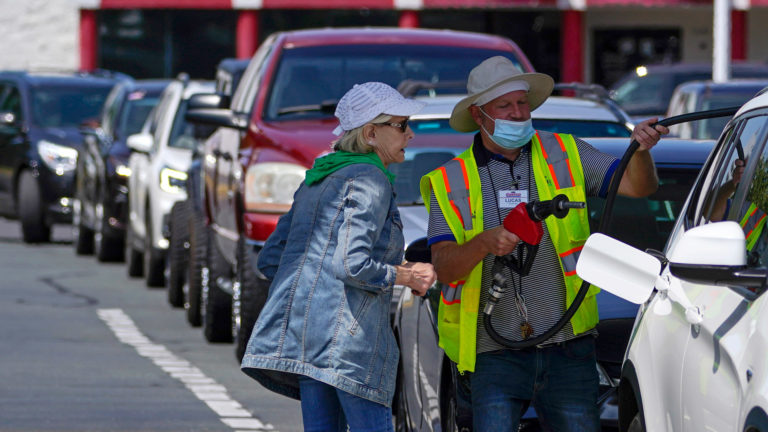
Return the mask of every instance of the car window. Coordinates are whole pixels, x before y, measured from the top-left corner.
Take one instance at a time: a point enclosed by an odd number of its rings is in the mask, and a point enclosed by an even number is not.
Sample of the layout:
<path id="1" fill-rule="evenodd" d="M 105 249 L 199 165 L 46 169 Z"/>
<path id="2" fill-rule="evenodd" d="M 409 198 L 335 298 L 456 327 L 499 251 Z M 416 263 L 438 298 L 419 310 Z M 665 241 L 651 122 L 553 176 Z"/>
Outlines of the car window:
<path id="1" fill-rule="evenodd" d="M 738 125 L 738 129 L 733 125 L 724 134 L 708 169 L 702 179 L 702 187 L 695 192 L 686 221 L 687 228 L 707 223 L 728 220 L 736 221 L 743 224 L 743 218 L 747 212 L 762 205 L 761 199 L 757 199 L 756 191 L 760 188 L 759 183 L 763 178 L 761 171 L 768 158 L 763 152 L 768 116 L 760 115 L 746 119 Z M 746 162 L 743 176 L 739 176 L 735 166 L 736 160 L 742 160 Z M 750 173 L 755 173 L 754 179 Z"/>
<path id="2" fill-rule="evenodd" d="M 117 129 L 120 133 L 126 136 L 140 132 L 143 124 L 154 107 L 158 102 L 157 96 L 149 96 L 144 92 L 132 92 L 127 95 L 127 99 L 120 114 Z"/>
<path id="3" fill-rule="evenodd" d="M 97 118 L 99 114 L 110 89 L 109 87 L 97 88 L 56 86 L 41 86 L 32 88 L 31 95 L 32 123 L 44 127 L 79 127 L 84 120 L 91 118 Z"/>
<path id="4" fill-rule="evenodd" d="M 649 75 L 641 78 L 631 79 L 617 87 L 612 95 L 613 99 L 628 113 L 632 113 L 638 110 L 647 109 L 651 109 L 667 102 L 662 91 L 668 84 L 669 77 L 665 75 Z"/>
<path id="5" fill-rule="evenodd" d="M 169 147 L 189 149 L 191 150 L 195 148 L 197 143 L 194 134 L 194 124 L 187 122 L 185 118 L 188 105 L 188 100 L 183 100 L 180 103 L 175 115 L 168 143 Z"/>
<path id="6" fill-rule="evenodd" d="M 698 173 L 696 169 L 684 169 L 658 168 L 659 188 L 651 195 L 645 198 L 633 198 L 617 196 L 614 206 L 612 223 L 605 230 L 607 234 L 615 238 L 642 250 L 648 249 L 663 250 L 672 229 Z M 593 233 L 597 230 L 603 211 L 605 199 L 597 197 L 589 197 L 587 201 L 589 214 L 590 229 Z"/>
<path id="7" fill-rule="evenodd" d="M 288 120 L 331 117 L 337 100 L 355 84 L 371 81 L 383 82 L 395 88 L 405 80 L 425 81 L 433 84 L 450 83 L 452 91 L 456 93 L 455 82 L 464 81 L 472 68 L 485 59 L 495 55 L 503 55 L 520 66 L 519 60 L 511 52 L 448 46 L 394 45 L 345 45 L 285 48 L 272 83 L 264 117 L 269 120 Z"/>
<path id="8" fill-rule="evenodd" d="M 253 57 L 243 74 L 241 82 L 237 87 L 233 96 L 231 107 L 235 112 L 244 113 L 248 113 L 252 108 L 260 82 L 264 73 L 265 60 L 273 49 L 275 36 L 273 35 L 263 42 Z"/>
<path id="9" fill-rule="evenodd" d="M 1 102 L 0 111 L 8 111 L 13 112 L 17 119 L 17 121 L 21 121 L 22 119 L 21 99 L 19 89 L 10 85 L 6 96 Z"/>
<path id="10" fill-rule="evenodd" d="M 605 121 L 572 120 L 564 119 L 539 119 L 533 118 L 532 122 L 534 129 L 548 131 L 556 133 L 564 133 L 571 134 L 578 137 L 628 137 L 632 134 L 627 127 L 620 123 Z M 416 135 L 428 134 L 463 133 L 456 131 L 450 127 L 448 119 L 412 119 L 409 121 L 409 125 Z M 469 135 L 476 133 L 472 132 Z"/>

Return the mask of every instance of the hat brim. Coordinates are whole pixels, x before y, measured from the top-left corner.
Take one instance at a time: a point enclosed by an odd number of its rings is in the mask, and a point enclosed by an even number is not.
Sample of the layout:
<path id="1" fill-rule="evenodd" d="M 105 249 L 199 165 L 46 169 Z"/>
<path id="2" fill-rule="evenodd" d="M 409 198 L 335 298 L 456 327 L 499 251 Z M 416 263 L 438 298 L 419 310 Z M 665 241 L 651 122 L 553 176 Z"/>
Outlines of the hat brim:
<path id="1" fill-rule="evenodd" d="M 530 110 L 532 111 L 539 107 L 552 93 L 554 86 L 554 81 L 549 75 L 538 73 L 524 73 L 501 81 L 482 92 L 468 96 L 458 102 L 452 112 L 449 123 L 452 128 L 460 132 L 471 132 L 480 128 L 474 120 L 468 109 L 479 97 L 499 87 L 511 82 L 518 81 L 524 81 L 529 84 L 528 99 Z"/>

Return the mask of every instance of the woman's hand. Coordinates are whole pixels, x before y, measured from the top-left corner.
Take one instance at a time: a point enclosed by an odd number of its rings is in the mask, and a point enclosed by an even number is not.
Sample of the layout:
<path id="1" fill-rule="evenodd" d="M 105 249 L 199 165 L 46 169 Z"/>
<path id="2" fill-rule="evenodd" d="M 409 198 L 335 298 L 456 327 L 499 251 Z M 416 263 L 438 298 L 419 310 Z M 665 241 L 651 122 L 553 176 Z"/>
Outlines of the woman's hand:
<path id="1" fill-rule="evenodd" d="M 428 263 L 412 262 L 406 262 L 399 266 L 396 266 L 397 274 L 395 284 L 407 286 L 411 289 L 413 294 L 419 296 L 423 296 L 436 280 L 437 276 L 432 264 Z"/>

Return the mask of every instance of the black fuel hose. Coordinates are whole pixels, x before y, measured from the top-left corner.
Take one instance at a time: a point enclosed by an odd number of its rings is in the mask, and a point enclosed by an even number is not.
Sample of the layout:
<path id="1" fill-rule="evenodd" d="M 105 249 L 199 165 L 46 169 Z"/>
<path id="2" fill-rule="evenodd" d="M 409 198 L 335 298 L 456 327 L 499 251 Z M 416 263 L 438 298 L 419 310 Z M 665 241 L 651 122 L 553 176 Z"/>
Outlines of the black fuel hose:
<path id="1" fill-rule="evenodd" d="M 548 330 L 536 337 L 519 341 L 512 341 L 498 334 L 493 328 L 490 321 L 491 314 L 483 313 L 484 327 L 491 338 L 498 343 L 512 349 L 523 349 L 542 344 L 559 331 L 572 317 L 583 301 L 590 287 L 590 282 L 584 281 L 572 303 L 557 322 Z M 621 179 L 631 158 L 639 147 L 639 143 L 633 139 L 619 163 L 608 189 L 606 199 L 597 233 L 604 233 L 613 215 L 614 203 Z M 691 113 L 665 118 L 652 126 L 661 125 L 666 127 L 681 123 L 705 119 L 730 116 L 734 115 L 740 107 L 725 108 Z"/>

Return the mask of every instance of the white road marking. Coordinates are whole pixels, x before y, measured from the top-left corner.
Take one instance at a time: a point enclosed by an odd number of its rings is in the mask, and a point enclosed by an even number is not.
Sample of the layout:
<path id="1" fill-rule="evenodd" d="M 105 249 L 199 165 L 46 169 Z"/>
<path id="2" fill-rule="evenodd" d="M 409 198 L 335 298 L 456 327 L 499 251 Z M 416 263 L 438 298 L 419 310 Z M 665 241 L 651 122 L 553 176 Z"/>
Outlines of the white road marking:
<path id="1" fill-rule="evenodd" d="M 134 347 L 139 355 L 149 358 L 159 367 L 172 377 L 180 381 L 198 398 L 217 414 L 223 423 L 239 432 L 269 431 L 277 432 L 271 424 L 265 423 L 254 417 L 236 401 L 230 398 L 225 387 L 205 375 L 201 370 L 182 358 L 178 357 L 161 344 L 154 343 L 144 335 L 140 331 L 130 317 L 121 310 L 122 309 L 98 309 L 98 315 L 114 333 L 118 340 L 127 345 Z"/>

